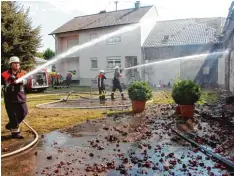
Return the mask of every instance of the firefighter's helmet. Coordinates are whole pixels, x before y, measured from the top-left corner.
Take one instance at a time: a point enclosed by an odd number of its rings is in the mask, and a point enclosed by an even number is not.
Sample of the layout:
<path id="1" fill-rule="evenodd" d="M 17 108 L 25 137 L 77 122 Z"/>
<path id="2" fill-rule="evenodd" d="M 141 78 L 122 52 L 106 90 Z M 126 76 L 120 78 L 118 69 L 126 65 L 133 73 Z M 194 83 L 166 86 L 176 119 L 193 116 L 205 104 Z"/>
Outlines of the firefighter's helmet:
<path id="1" fill-rule="evenodd" d="M 117 66 L 116 65 L 115 70 L 118 70 L 120 68 Z"/>
<path id="2" fill-rule="evenodd" d="M 104 73 L 104 70 L 100 70 L 100 73 Z"/>
<path id="3" fill-rule="evenodd" d="M 20 59 L 16 56 L 12 56 L 9 61 L 9 65 L 10 64 L 14 62 L 15 62 L 19 63 L 20 61 Z"/>

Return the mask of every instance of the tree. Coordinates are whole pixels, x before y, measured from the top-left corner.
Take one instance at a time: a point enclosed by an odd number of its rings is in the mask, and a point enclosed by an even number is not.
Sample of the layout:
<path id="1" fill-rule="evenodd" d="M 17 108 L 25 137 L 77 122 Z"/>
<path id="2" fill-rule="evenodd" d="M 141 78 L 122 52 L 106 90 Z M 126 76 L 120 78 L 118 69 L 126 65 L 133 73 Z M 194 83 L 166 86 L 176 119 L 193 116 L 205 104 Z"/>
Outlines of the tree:
<path id="1" fill-rule="evenodd" d="M 55 57 L 55 52 L 53 51 L 49 48 L 48 48 L 44 51 L 43 55 L 44 59 L 48 60 L 52 58 L 54 55 Z"/>
<path id="2" fill-rule="evenodd" d="M 40 57 L 38 58 L 44 59 L 43 54 L 45 53 L 43 52 L 37 52 L 36 55 L 36 57 Z"/>
<path id="3" fill-rule="evenodd" d="M 18 56 L 21 61 L 21 67 L 26 70 L 32 67 L 35 62 L 34 57 L 38 48 L 41 47 L 40 42 L 41 42 L 40 31 L 40 26 L 33 28 L 32 26 L 32 22 L 28 15 L 30 10 L 29 7 L 25 13 L 23 9 L 23 6 L 17 2 L 13 1 L 2 1 L 1 4 L 1 48 L 2 46 L 1 53 L 2 64 L 1 67 L 2 71 L 3 71 L 9 68 L 8 61 L 11 56 Z"/>

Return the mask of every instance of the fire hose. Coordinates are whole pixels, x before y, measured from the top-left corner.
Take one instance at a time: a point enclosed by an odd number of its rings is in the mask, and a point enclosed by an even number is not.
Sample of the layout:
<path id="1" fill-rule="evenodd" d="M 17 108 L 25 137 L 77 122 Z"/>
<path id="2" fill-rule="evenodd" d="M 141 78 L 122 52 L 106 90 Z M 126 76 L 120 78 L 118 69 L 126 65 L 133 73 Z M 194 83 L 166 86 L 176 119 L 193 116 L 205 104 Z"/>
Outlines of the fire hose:
<path id="1" fill-rule="evenodd" d="M 27 122 L 23 121 L 24 124 L 34 133 L 35 139 L 30 143 L 24 147 L 19 149 L 12 152 L 1 155 L 1 158 L 4 158 L 12 156 L 20 153 L 29 149 L 35 145 L 38 141 L 39 137 L 38 134 Z"/>
<path id="2" fill-rule="evenodd" d="M 172 129 L 173 132 L 177 134 L 177 135 L 190 143 L 195 146 L 199 148 L 201 151 L 210 155 L 221 162 L 227 165 L 230 169 L 234 170 L 234 163 L 216 154 L 211 151 L 200 145 L 194 141 L 184 136 L 178 132 L 176 130 Z"/>
<path id="3" fill-rule="evenodd" d="M 38 141 L 39 137 L 38 133 L 26 122 L 23 120 L 22 122 L 32 131 L 35 137 L 35 139 L 30 143 L 24 147 L 19 149 L 12 152 L 1 155 L 1 158 L 4 158 L 12 156 L 20 153 L 29 149 L 35 145 Z M 74 91 L 71 91 L 65 99 L 63 99 L 63 101 L 67 101 L 69 97 L 72 94 L 70 93 L 74 93 Z"/>

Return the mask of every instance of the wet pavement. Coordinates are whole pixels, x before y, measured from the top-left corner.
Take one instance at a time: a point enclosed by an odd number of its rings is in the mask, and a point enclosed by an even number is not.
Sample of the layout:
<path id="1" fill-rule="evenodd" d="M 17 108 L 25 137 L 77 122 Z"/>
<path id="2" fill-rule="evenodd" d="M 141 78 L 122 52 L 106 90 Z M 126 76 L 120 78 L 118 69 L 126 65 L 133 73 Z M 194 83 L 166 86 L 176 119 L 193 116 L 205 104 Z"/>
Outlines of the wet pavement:
<path id="1" fill-rule="evenodd" d="M 37 149 L 36 170 L 34 175 L 106 175 L 110 176 L 125 175 L 196 175 L 228 175 L 226 171 L 229 171 L 225 165 L 204 154 L 187 142 L 177 137 L 171 130 L 171 128 L 175 129 L 186 135 L 192 139 L 230 161 L 234 162 L 234 128 L 228 123 L 223 123 L 210 117 L 208 114 L 218 108 L 211 106 L 198 106 L 194 119 L 186 120 L 182 119 L 174 114 L 175 105 L 154 105 L 141 114 L 134 115 L 130 113 L 122 114 L 114 114 L 102 119 L 89 121 L 63 130 L 53 132 L 47 135 L 43 136 L 41 143 Z M 204 112 L 204 107 L 208 111 L 205 115 L 200 113 Z"/>

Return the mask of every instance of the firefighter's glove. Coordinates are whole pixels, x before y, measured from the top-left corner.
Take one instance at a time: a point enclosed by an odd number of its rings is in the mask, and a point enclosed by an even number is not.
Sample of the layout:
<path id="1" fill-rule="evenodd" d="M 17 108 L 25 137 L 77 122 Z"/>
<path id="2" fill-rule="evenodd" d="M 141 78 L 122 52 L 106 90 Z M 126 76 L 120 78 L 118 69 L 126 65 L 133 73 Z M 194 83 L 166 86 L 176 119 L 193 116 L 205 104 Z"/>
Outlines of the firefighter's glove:
<path id="1" fill-rule="evenodd" d="M 13 82 L 18 78 L 16 76 L 12 75 L 9 77 L 9 81 Z"/>
<path id="2" fill-rule="evenodd" d="M 25 79 L 21 80 L 20 82 L 16 83 L 16 80 L 12 82 L 12 85 L 19 84 L 27 85 L 25 84 L 27 84 L 27 80 Z"/>

